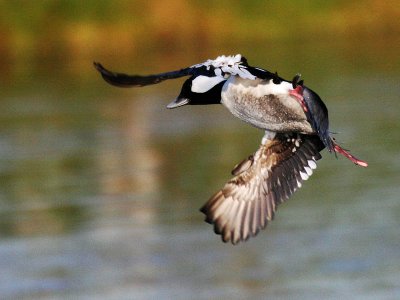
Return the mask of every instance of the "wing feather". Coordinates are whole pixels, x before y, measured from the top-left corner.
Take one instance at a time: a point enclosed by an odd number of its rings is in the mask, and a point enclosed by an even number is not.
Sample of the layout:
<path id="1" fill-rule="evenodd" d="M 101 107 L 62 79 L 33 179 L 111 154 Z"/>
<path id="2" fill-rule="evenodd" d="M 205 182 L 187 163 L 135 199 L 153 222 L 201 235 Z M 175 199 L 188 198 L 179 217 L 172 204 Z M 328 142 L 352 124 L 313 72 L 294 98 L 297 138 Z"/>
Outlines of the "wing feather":
<path id="1" fill-rule="evenodd" d="M 222 240 L 234 244 L 247 240 L 250 236 L 255 236 L 260 230 L 266 227 L 269 221 L 273 220 L 278 205 L 289 198 L 301 185 L 302 181 L 309 177 L 316 166 L 315 162 L 322 157 L 319 152 L 325 147 L 318 136 L 297 134 L 277 134 L 274 139 L 268 141 L 260 146 L 256 153 L 251 158 L 253 163 L 241 163 L 240 172 L 234 177 L 204 205 L 201 210 L 206 216 L 206 221 L 214 224 L 214 231 L 222 236 Z"/>
<path id="2" fill-rule="evenodd" d="M 121 87 L 137 87 L 149 85 L 156 84 L 168 79 L 173 79 L 191 75 L 194 73 L 194 69 L 190 67 L 179 70 L 162 73 L 142 76 L 143 75 L 129 75 L 110 71 L 102 66 L 100 63 L 94 62 L 94 66 L 100 73 L 105 81 L 113 85 Z"/>

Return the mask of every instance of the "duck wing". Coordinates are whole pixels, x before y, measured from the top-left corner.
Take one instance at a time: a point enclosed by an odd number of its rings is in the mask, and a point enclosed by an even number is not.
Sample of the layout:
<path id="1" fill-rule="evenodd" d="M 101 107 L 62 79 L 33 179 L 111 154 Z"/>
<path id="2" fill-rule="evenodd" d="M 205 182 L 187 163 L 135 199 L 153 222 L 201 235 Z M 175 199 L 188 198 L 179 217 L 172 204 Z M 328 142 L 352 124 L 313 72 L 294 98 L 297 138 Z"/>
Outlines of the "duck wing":
<path id="1" fill-rule="evenodd" d="M 198 77 L 196 76 L 219 77 L 223 79 L 226 74 L 233 75 L 237 75 L 249 79 L 255 79 L 256 76 L 247 71 L 248 66 L 245 58 L 239 54 L 234 56 L 220 56 L 213 60 L 210 59 L 202 63 L 198 64 L 178 70 L 163 73 L 148 75 L 130 75 L 111 71 L 107 69 L 101 64 L 97 62 L 94 62 L 94 66 L 100 73 L 105 81 L 113 85 L 121 87 L 138 87 L 160 83 L 165 80 L 178 78 L 186 76 L 191 76 Z"/>
<path id="2" fill-rule="evenodd" d="M 321 158 L 320 151 L 325 147 L 317 135 L 288 134 L 276 134 L 273 139 L 266 140 L 254 154 L 235 167 L 232 172 L 235 177 L 228 181 L 222 189 L 213 195 L 201 210 L 206 216 L 206 222 L 214 225 L 214 231 L 222 236 L 223 241 L 235 244 L 257 234 L 262 229 L 266 227 L 269 221 L 272 221 L 278 205 L 289 198 L 301 185 L 303 181 L 308 179 L 316 167 L 316 161 Z"/>
<path id="3" fill-rule="evenodd" d="M 143 75 L 130 75 L 122 73 L 113 72 L 109 70 L 104 67 L 100 63 L 94 62 L 94 66 L 100 73 L 105 81 L 113 85 L 121 87 L 138 87 L 155 84 L 159 83 L 165 80 L 178 78 L 186 76 L 192 75 L 193 69 L 189 67 L 179 70 L 162 73 L 142 76 Z"/>

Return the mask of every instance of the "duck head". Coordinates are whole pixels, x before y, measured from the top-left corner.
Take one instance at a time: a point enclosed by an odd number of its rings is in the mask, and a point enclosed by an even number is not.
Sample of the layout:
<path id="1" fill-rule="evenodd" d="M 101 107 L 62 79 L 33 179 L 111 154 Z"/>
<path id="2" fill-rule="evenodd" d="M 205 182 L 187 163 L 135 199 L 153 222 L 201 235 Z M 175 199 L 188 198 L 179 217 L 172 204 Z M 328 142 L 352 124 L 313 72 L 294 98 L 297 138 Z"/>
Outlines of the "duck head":
<path id="1" fill-rule="evenodd" d="M 221 100 L 221 94 L 222 88 L 226 81 L 226 79 L 222 77 L 218 76 L 208 76 L 200 75 L 198 76 L 193 76 L 186 80 L 183 85 L 180 93 L 178 97 L 172 102 L 167 105 L 168 109 L 176 108 L 187 104 L 192 105 L 201 105 L 216 104 L 220 104 Z"/>

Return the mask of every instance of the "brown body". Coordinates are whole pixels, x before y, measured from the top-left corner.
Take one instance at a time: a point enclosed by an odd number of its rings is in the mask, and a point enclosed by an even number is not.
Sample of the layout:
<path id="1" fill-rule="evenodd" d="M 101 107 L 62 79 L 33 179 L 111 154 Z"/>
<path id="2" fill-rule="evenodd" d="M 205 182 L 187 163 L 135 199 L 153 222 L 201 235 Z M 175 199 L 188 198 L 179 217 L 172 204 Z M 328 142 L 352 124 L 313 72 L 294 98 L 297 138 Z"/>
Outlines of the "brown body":
<path id="1" fill-rule="evenodd" d="M 293 97 L 289 95 L 289 91 L 293 89 L 291 84 L 287 82 L 283 82 L 279 84 L 274 84 L 272 80 L 263 80 L 259 79 L 253 80 L 246 79 L 236 76 L 231 76 L 229 80 L 224 85 L 222 91 L 221 103 L 234 115 L 240 119 L 258 128 L 275 132 L 295 132 L 307 134 L 313 134 L 314 132 L 308 120 L 302 107 Z"/>

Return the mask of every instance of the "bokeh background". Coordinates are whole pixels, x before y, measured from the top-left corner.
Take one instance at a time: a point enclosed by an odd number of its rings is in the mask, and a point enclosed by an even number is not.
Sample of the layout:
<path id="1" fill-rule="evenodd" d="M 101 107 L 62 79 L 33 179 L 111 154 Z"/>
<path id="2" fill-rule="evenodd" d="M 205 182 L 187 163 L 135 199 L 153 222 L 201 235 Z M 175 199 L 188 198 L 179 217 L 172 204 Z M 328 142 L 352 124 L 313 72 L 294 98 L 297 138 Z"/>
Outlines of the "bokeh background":
<path id="1" fill-rule="evenodd" d="M 67 0 L 0 1 L 0 299 L 380 299 L 400 298 L 400 123 L 400 3 L 396 1 L 332 1 L 328 0 L 286 1 L 141 1 Z M 329 108 L 331 129 L 342 144 L 371 165 L 365 169 L 324 152 L 317 171 L 291 199 L 279 208 L 275 221 L 255 238 L 237 246 L 222 243 L 197 209 L 229 179 L 231 168 L 258 147 L 262 133 L 234 118 L 221 106 L 185 107 L 170 111 L 164 107 L 178 95 L 183 79 L 140 89 L 119 89 L 105 84 L 91 64 L 98 60 L 110 69 L 127 73 L 153 73 L 181 68 L 224 54 L 244 54 L 251 64 L 275 71 L 287 79 L 300 72 L 306 84 L 318 92 Z"/>

